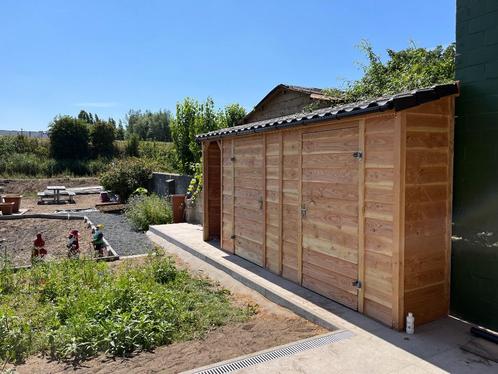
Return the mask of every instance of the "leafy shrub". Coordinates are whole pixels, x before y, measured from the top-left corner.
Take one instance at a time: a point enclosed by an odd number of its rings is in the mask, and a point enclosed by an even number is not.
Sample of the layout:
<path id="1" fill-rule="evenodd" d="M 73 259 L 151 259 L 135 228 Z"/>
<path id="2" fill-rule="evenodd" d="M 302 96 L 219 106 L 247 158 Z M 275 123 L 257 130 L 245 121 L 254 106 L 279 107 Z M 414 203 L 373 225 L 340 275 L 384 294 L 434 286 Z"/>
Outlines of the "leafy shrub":
<path id="1" fill-rule="evenodd" d="M 125 215 L 130 221 L 134 229 L 141 231 L 147 231 L 150 225 L 172 223 L 172 211 L 170 203 L 164 199 L 154 194 L 149 196 L 140 194 L 132 196 L 128 201 L 125 211 Z"/>
<path id="2" fill-rule="evenodd" d="M 244 321 L 253 311 L 249 308 L 243 308 L 232 306 L 226 290 L 217 288 L 207 280 L 190 277 L 188 273 L 177 269 L 169 258 L 156 254 L 147 258 L 145 263 L 135 266 L 130 262 L 112 270 L 107 263 L 81 260 L 71 260 L 49 263 L 41 263 L 29 269 L 5 273 L 0 271 L 0 281 L 4 276 L 13 277 L 14 290 L 7 292 L 0 290 L 0 360 L 10 362 L 21 362 L 29 355 L 39 352 L 50 355 L 54 359 L 78 361 L 102 353 L 117 356 L 126 356 L 136 351 L 147 350 L 176 341 L 198 337 L 216 326 L 220 326 L 232 321 Z"/>
<path id="3" fill-rule="evenodd" d="M 147 188 L 152 178 L 153 169 L 155 164 L 147 160 L 135 158 L 130 158 L 110 163 L 107 171 L 103 172 L 100 178 L 101 183 L 105 189 L 110 190 L 119 195 L 122 201 L 126 201 L 133 191 L 140 187 L 144 187 Z"/>
<path id="4" fill-rule="evenodd" d="M 138 135 L 134 133 L 134 134 L 131 135 L 127 141 L 126 145 L 125 150 L 126 155 L 130 157 L 138 157 L 139 155 L 139 147 L 140 139 Z"/>
<path id="5" fill-rule="evenodd" d="M 94 124 L 90 126 L 90 135 L 92 146 L 92 151 L 94 156 L 109 157 L 113 157 L 114 152 L 115 129 L 111 122 L 107 122 L 99 121 Z"/>
<path id="6" fill-rule="evenodd" d="M 50 148 L 51 155 L 57 160 L 66 159 L 85 159 L 89 157 L 89 131 L 88 126 L 86 123 L 79 119 L 68 116 L 60 116 L 55 118 L 49 126 Z"/>

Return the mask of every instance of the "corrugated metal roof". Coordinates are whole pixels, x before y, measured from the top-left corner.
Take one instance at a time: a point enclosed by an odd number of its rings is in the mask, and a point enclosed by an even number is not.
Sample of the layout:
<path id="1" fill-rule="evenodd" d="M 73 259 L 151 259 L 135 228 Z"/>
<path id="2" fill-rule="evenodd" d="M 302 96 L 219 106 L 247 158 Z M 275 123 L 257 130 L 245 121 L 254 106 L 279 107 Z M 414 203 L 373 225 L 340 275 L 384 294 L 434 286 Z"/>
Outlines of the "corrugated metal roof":
<path id="1" fill-rule="evenodd" d="M 328 119 L 341 119 L 347 117 L 389 110 L 403 110 L 447 96 L 459 93 L 458 83 L 445 84 L 437 85 L 427 88 L 418 89 L 393 95 L 381 97 L 377 99 L 324 108 L 308 112 L 302 112 L 276 118 L 249 123 L 234 127 L 221 129 L 198 135 L 196 138 L 197 142 L 209 139 L 240 135 L 251 133 L 274 130 L 280 128 L 287 128 L 316 122 Z"/>

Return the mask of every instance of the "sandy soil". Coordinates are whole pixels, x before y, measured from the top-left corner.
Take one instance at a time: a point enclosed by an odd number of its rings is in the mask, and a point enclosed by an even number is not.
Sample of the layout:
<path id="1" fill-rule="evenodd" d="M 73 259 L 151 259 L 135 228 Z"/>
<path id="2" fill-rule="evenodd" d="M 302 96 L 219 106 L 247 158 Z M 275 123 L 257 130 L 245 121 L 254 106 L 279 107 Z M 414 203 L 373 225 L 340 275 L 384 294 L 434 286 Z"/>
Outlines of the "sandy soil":
<path id="1" fill-rule="evenodd" d="M 0 257 L 3 258 L 4 254 L 4 248 L 6 248 L 7 258 L 16 266 L 27 265 L 31 265 L 31 251 L 33 247 L 33 242 L 38 232 L 41 232 L 46 244 L 45 247 L 48 253 L 46 257 L 48 261 L 60 258 L 65 258 L 67 255 L 66 243 L 68 234 L 71 229 L 77 229 L 81 236 L 79 240 L 81 254 L 91 256 L 93 251 L 90 250 L 91 236 L 91 231 L 82 220 L 73 220 L 31 219 L 0 221 L 0 238 L 4 238 L 5 241 L 2 246 Z"/>
<path id="2" fill-rule="evenodd" d="M 133 358 L 123 359 L 119 358 L 111 359 L 100 357 L 83 363 L 81 367 L 76 370 L 70 365 L 54 362 L 50 362 L 40 357 L 30 358 L 27 363 L 16 368 L 18 373 L 64 373 L 68 372 L 85 373 L 124 373 L 175 373 L 218 362 L 227 359 L 313 336 L 326 331 L 306 321 L 296 318 L 285 318 L 281 316 L 267 315 L 260 313 L 247 322 L 223 327 L 211 332 L 202 340 L 184 342 L 158 348 L 152 353 L 147 352 L 139 354 Z"/>
<path id="3" fill-rule="evenodd" d="M 44 190 L 47 185 L 63 185 L 66 187 L 80 187 L 98 185 L 100 184 L 98 178 L 72 178 L 67 177 L 63 178 L 51 178 L 29 179 L 0 179 L 0 185 L 4 185 L 4 192 L 7 193 L 30 195 L 36 195 L 36 193 Z"/>
<path id="4" fill-rule="evenodd" d="M 29 209 L 29 213 L 51 213 L 63 210 L 79 210 L 83 209 L 94 208 L 96 204 L 100 202 L 98 194 L 78 195 L 74 196 L 75 204 L 66 203 L 37 205 L 38 200 L 36 193 L 44 190 L 49 185 L 63 185 L 67 187 L 81 187 L 99 185 L 99 180 L 96 178 L 51 178 L 49 179 L 0 179 L 0 184 L 4 189 L 4 193 L 22 194 L 21 209 Z"/>

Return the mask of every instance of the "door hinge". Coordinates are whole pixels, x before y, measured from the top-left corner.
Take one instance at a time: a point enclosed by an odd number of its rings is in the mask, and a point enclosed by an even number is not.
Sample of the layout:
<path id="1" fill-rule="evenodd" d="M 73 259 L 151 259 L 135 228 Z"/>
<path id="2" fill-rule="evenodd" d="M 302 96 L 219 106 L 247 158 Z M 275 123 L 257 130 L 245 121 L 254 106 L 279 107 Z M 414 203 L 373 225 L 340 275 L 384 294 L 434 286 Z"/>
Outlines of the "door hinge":
<path id="1" fill-rule="evenodd" d="M 232 234 L 230 238 L 230 239 L 234 240 L 232 239 L 235 239 L 236 235 L 235 237 L 235 234 Z"/>
<path id="2" fill-rule="evenodd" d="M 301 216 L 304 217 L 305 217 L 307 212 L 307 208 L 303 206 L 301 209 Z"/>
<path id="3" fill-rule="evenodd" d="M 357 280 L 356 280 L 352 282 L 352 285 L 357 288 L 360 289 L 362 288 L 362 284 L 361 281 Z"/>
<path id="4" fill-rule="evenodd" d="M 353 153 L 353 157 L 360 160 L 363 158 L 363 153 L 360 151 L 355 152 Z"/>

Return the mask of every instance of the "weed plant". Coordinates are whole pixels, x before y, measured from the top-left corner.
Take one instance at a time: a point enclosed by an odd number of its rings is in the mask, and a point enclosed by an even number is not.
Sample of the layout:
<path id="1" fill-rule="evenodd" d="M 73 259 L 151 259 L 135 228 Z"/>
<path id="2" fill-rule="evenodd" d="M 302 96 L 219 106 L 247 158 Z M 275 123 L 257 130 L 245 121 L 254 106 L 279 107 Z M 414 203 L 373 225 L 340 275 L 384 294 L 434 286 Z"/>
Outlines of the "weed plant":
<path id="1" fill-rule="evenodd" d="M 75 363 L 102 353 L 113 356 L 128 356 L 138 351 L 150 350 L 158 346 L 200 337 L 211 329 L 232 322 L 245 320 L 255 311 L 251 308 L 237 307 L 232 304 L 227 291 L 218 287 L 206 279 L 192 277 L 186 271 L 177 269 L 170 259 L 156 252 L 139 265 L 130 262 L 111 267 L 108 263 L 79 260 L 66 260 L 61 262 L 41 263 L 32 268 L 14 272 L 6 267 L 0 273 L 0 357 L 4 362 L 19 363 L 32 354 L 41 353 L 57 360 L 69 360 Z"/>

